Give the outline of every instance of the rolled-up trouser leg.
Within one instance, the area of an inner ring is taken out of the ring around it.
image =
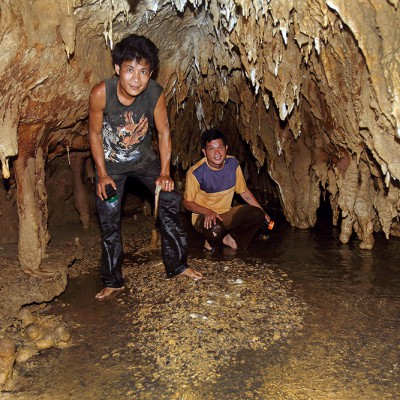
[[[101,270],[101,276],[104,287],[117,288],[122,287],[124,283],[122,275],[123,248],[122,244],[121,225],[121,201],[123,193],[125,178],[112,176],[117,186],[118,200],[110,203],[106,200],[102,200],[97,197],[97,207],[100,223],[100,227],[102,243]]]
[[[261,208],[249,205],[239,205],[231,208],[228,212],[221,214],[223,221],[223,225],[225,229],[232,237],[236,242],[239,248],[247,248],[265,219],[265,213]]]
[[[176,191],[168,192],[160,191],[159,212],[159,222],[161,234],[162,250],[162,255],[167,277],[171,278],[183,272],[187,267],[187,237],[186,233],[183,229],[180,213],[180,203],[181,195]]]

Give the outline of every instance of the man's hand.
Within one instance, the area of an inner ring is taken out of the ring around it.
[[[97,185],[97,194],[100,199],[103,200],[107,199],[106,189],[105,189],[108,184],[110,184],[116,191],[117,189],[115,182],[107,175],[99,179]]]
[[[183,200],[183,204],[187,210],[200,215],[204,215],[204,228],[208,229],[212,227],[216,224],[217,220],[223,221],[223,218],[217,213],[209,209],[198,204],[194,201],[191,201],[184,198]]]
[[[204,214],[204,228],[208,229],[215,225],[217,219],[221,221],[223,221],[222,217],[220,215],[213,211],[209,209],[207,209],[207,210]]]
[[[168,175],[160,175],[155,182],[156,186],[160,185],[161,186],[163,191],[170,192],[174,190],[174,182],[170,176]]]

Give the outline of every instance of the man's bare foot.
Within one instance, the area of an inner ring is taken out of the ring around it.
[[[225,236],[222,241],[225,245],[235,250],[239,249],[238,248],[236,241],[234,240],[230,234],[229,234]]]
[[[203,246],[204,248],[204,249],[210,252],[212,252],[214,249],[206,239]]]
[[[196,281],[199,280],[203,279],[203,275],[201,273],[190,267],[189,267],[183,271],[179,276],[186,276]]]
[[[96,294],[95,298],[98,299],[103,299],[117,292],[124,290],[126,288],[123,286],[119,288],[115,288],[107,287],[103,288],[100,292]]]

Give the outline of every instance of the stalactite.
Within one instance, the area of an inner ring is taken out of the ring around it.
[[[50,238],[47,228],[47,220],[48,216],[47,207],[47,197],[45,188],[44,159],[43,153],[40,148],[33,158],[30,156],[30,152],[20,152],[18,159],[14,162],[18,191],[18,207],[19,225],[18,258],[21,265],[26,272],[38,275],[51,275],[51,272],[43,270],[40,266],[46,252],[47,244]]]
[[[161,67],[157,79],[165,88],[174,136],[174,154],[184,166],[193,162],[194,144],[185,137],[195,136],[207,126],[234,126],[262,168],[265,162],[279,188],[286,217],[293,226],[305,227],[313,224],[316,192],[329,181],[327,190],[334,197],[331,202],[335,222],[341,212],[345,222],[341,230],[351,232],[358,220],[345,194],[344,172],[347,156],[351,158],[351,169],[358,170],[363,162],[368,165],[379,185],[378,198],[371,206],[377,215],[373,222],[388,235],[399,211],[400,205],[390,197],[400,178],[399,146],[400,90],[400,71],[397,46],[400,25],[397,0],[373,0],[369,2],[337,0],[258,0],[251,2],[240,0],[163,0],[132,3],[126,0],[65,0],[59,3],[43,0],[32,3],[31,11],[24,7],[14,10],[10,1],[4,3],[0,17],[0,33],[3,69],[0,73],[0,157],[4,177],[8,176],[8,161],[19,153],[16,144],[19,126],[42,124],[43,143],[52,143],[44,159],[51,160],[59,154],[61,141],[68,135],[71,154],[74,150],[72,138],[82,132],[74,127],[87,116],[87,96],[91,86],[113,73],[109,53],[115,42],[128,33],[137,32],[148,36],[160,47]],[[299,184],[295,168],[303,171],[304,187]],[[305,200],[298,200],[297,189]],[[327,159],[318,158],[323,153]]]
[[[0,101],[1,108],[0,109],[0,161],[2,168],[2,174],[4,179],[8,179],[10,177],[9,162],[9,158],[15,156],[18,152],[17,133],[17,129],[20,116],[19,103],[20,101],[19,96],[9,92],[7,96],[6,94]]]

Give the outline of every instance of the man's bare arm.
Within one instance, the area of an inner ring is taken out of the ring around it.
[[[111,184],[116,190],[116,186],[114,182],[108,175],[106,171],[105,164],[102,133],[103,119],[103,113],[106,101],[105,86],[103,81],[92,88],[89,99],[89,133],[90,145],[93,158],[96,165],[97,172],[99,179],[97,186],[97,194],[102,200],[107,197],[105,187],[107,184]]]
[[[260,208],[264,211],[265,215],[265,218],[267,222],[271,222],[269,221],[271,220],[269,216],[264,210],[256,199],[252,193],[248,188],[246,191],[240,194],[240,195],[247,204]]]
[[[156,185],[161,185],[164,191],[172,191],[174,188],[174,182],[170,176],[170,166],[172,150],[172,143],[165,99],[164,93],[162,93],[155,107],[154,116],[155,125],[158,133],[158,141],[161,165],[160,177],[156,181]]]

